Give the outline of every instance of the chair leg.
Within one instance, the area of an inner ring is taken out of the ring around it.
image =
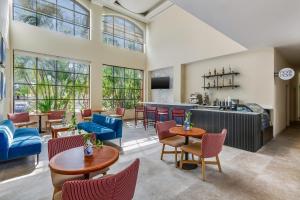
[[[222,172],[220,161],[218,156],[217,154],[216,159],[219,171],[220,172]]]
[[[195,161],[194,156],[194,154],[192,154],[192,160]]]
[[[123,139],[119,138],[119,146],[122,147],[122,140]]]
[[[53,196],[52,195],[52,200],[54,200],[54,198],[55,194],[61,190],[61,188],[54,187]]]
[[[161,155],[161,160],[163,160],[163,156],[165,147],[165,145],[164,143],[162,148]]]
[[[183,162],[184,152],[185,151],[181,150],[180,164],[180,166],[181,170],[183,166]]]
[[[202,178],[204,182],[206,178],[205,175],[205,162],[204,158],[201,158],[202,163],[201,161],[202,165]]]
[[[37,154],[36,160],[37,164],[36,165],[40,164],[39,163],[39,154]]]
[[[177,147],[175,147],[175,167],[177,168],[178,167],[177,158],[178,153],[177,152]]]

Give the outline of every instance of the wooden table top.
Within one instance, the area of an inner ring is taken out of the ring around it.
[[[97,112],[102,113],[103,112],[107,112],[107,110],[103,109],[92,109],[92,112]]]
[[[59,174],[67,175],[71,175],[86,174],[104,169],[112,165],[118,160],[119,156],[119,151],[115,148],[105,145],[101,148],[94,148],[93,156],[89,157],[84,157],[84,148],[82,147],[73,148],[62,152],[52,157],[49,163],[49,167],[55,172]]]
[[[181,127],[173,127],[169,129],[170,133],[171,133],[182,136],[194,136],[199,137],[203,136],[206,132],[206,130],[199,128],[194,128],[194,126],[191,130],[187,131],[183,129],[185,128]]]
[[[28,114],[31,116],[45,116],[51,114],[49,113],[45,113],[37,112],[33,112]]]

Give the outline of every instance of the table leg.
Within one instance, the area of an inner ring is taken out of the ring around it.
[[[90,174],[88,173],[89,174],[84,174],[84,179],[89,179],[90,178]]]
[[[42,124],[41,115],[39,115],[39,133],[42,133]]]
[[[182,167],[182,169],[187,170],[191,170],[197,168],[198,166],[197,164],[189,163],[184,163]],[[188,145],[189,143],[189,138],[187,135],[185,138],[185,145]],[[185,153],[185,160],[189,160],[189,154],[187,153]]]

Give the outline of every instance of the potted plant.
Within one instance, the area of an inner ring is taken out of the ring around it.
[[[89,157],[93,155],[93,147],[98,148],[102,148],[103,146],[103,142],[99,140],[93,139],[93,134],[89,133],[83,135],[84,141],[84,153],[85,157]]]
[[[184,130],[188,131],[191,130],[192,126],[191,128],[191,117],[192,113],[191,112],[187,112],[186,115],[184,123]]]

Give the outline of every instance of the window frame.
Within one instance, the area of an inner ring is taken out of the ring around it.
[[[137,24],[131,20],[125,17],[118,15],[108,14],[104,14],[106,15],[102,15],[102,39],[103,43],[120,48],[129,49],[127,50],[134,51],[144,53],[145,51],[145,31]],[[115,18],[119,18],[123,20],[125,22],[124,23],[121,28],[123,37],[114,33],[116,32],[115,28]],[[134,33],[126,31],[126,23],[132,24],[133,25]],[[123,40],[124,42],[123,46],[117,46],[115,43],[115,38],[117,38]],[[113,40],[113,44],[111,44],[107,42],[105,42],[105,38],[104,35],[109,35]],[[134,48],[133,49],[129,48],[126,47],[126,41],[134,44]],[[108,22],[105,22],[105,17],[112,17],[112,22],[111,26]],[[105,31],[106,27],[112,28],[112,33],[107,31]],[[131,35],[135,39],[131,39],[125,36],[127,35]],[[136,45],[141,45],[142,47],[140,51],[136,46]],[[137,33],[136,30],[137,28],[142,34],[142,35]],[[143,40],[140,42],[135,38],[139,38]],[[138,35],[142,37],[140,37],[136,36]]]
[[[127,109],[134,109],[134,107],[130,108],[126,108],[126,101],[132,101],[134,102],[134,106],[138,104],[138,102],[143,101],[144,97],[144,70],[140,69],[131,68],[127,67],[123,67],[105,64],[103,64],[103,69],[104,71],[105,67],[111,67],[112,69],[112,76],[107,76],[103,74],[102,79],[103,80],[108,77],[113,79],[113,86],[112,88],[108,87],[104,87],[104,86],[102,83],[102,91],[104,91],[104,88],[109,89],[107,90],[112,90],[113,97],[112,99],[106,98],[104,98],[103,93],[105,92],[102,92],[102,101],[112,101],[112,109],[114,109],[118,107],[115,102],[122,102],[120,106],[121,106]],[[141,88],[139,89],[136,88],[132,89],[126,88],[125,83],[126,80],[140,81],[141,85]],[[125,72],[126,68],[128,70],[138,71],[143,74],[141,78],[130,78],[126,77]],[[140,93],[140,99],[130,98],[132,99],[127,99],[125,93],[126,90],[130,90],[139,91]],[[116,68],[121,69],[124,71],[124,75],[122,77],[114,75],[115,69]],[[118,87],[115,86],[115,79],[122,79],[124,84],[122,88]],[[123,97],[121,98],[115,98],[116,94],[116,90],[123,90],[124,92]]]
[[[38,25],[38,15],[49,18],[53,20],[55,20],[55,30],[51,30],[52,29],[46,28],[46,29],[53,31],[59,32],[67,35],[71,35],[64,32],[58,30],[58,22],[67,23],[72,25],[73,27],[73,32],[72,36],[73,36],[90,40],[91,36],[91,28],[90,24],[91,22],[90,15],[90,11],[78,2],[73,0],[69,0],[73,2],[73,9],[67,8],[63,6],[57,4],[58,0],[54,0],[57,2],[55,4],[49,1],[45,0],[34,0],[35,2],[35,10],[29,8],[23,7],[19,5],[13,0],[13,9],[12,13],[14,21],[18,21],[27,24],[32,25],[38,27],[42,27]],[[16,20],[15,11],[16,8],[24,11],[32,13],[35,19],[35,24],[30,24],[25,22],[21,20]],[[51,15],[44,13],[38,11],[38,1],[45,2],[49,4],[51,4],[55,7],[55,11],[54,15]],[[56,11],[60,8],[65,9],[73,13],[73,22],[58,17],[58,12]],[[83,25],[81,24],[77,24],[75,19],[76,15],[76,14],[83,15],[87,17],[88,26]],[[88,30],[87,38],[83,37],[79,35],[76,35],[76,27],[80,27]],[[77,6],[86,11],[88,13],[82,13],[78,11],[76,11],[76,6]]]
[[[90,64],[85,64],[88,69],[87,73],[76,72],[76,67],[71,71],[64,71],[58,70],[58,60],[65,60],[73,64],[83,64],[72,59],[60,57],[46,56],[43,55],[41,56],[35,54],[33,55],[25,55],[19,54],[21,56],[27,56],[32,58],[35,62],[35,68],[25,68],[15,67],[16,56],[18,56],[18,53],[13,52],[13,112],[15,112],[15,102],[17,101],[34,102],[34,106],[35,110],[38,110],[38,101],[50,100],[46,98],[39,98],[38,87],[39,85],[48,86],[55,88],[55,93],[57,97],[58,91],[58,87],[72,88],[72,98],[67,98],[69,99],[63,98],[51,98],[54,102],[54,109],[57,109],[57,101],[62,101],[67,100],[71,101],[73,108],[72,112],[76,110],[76,101],[88,101],[88,107],[90,107],[91,103],[90,73],[91,69]],[[65,85],[57,84],[57,73],[68,73],[72,75],[81,75],[87,77],[87,86],[76,86],[74,78],[72,82],[72,86],[65,87]],[[20,83],[16,82],[15,77],[15,69],[33,70],[35,74],[35,83],[31,84],[27,83]],[[16,96],[16,85],[29,86],[33,86],[36,94],[34,98],[19,98],[19,100]],[[50,84],[38,84],[38,71],[52,72],[56,74],[55,82]],[[55,69],[51,70],[39,68],[39,60],[46,59],[55,61]],[[76,88],[83,88],[87,89],[88,94],[88,98],[76,98]],[[71,111],[68,108],[67,111]]]

